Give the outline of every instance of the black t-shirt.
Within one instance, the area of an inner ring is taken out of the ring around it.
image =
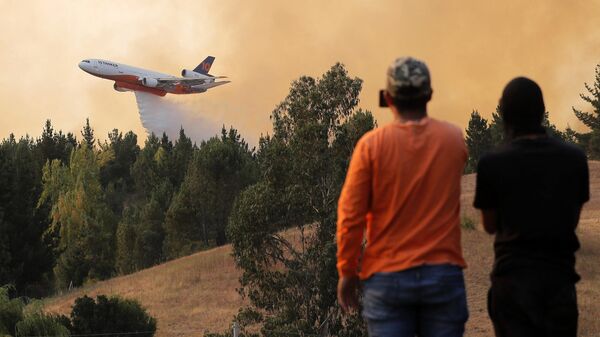
[[[575,231],[579,218],[581,207],[589,198],[589,177],[587,159],[583,151],[560,140],[544,136],[537,138],[523,138],[515,140],[482,157],[478,163],[476,192],[474,206],[479,209],[494,209],[497,214],[497,231],[494,244],[495,256],[493,275],[502,275],[515,268],[525,268],[533,270],[556,271],[574,281],[580,280],[575,271],[575,252],[580,246]]]

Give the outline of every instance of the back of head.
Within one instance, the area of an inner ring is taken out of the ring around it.
[[[387,74],[387,92],[393,100],[394,105],[399,109],[412,109],[424,107],[431,98],[432,91],[431,86],[431,80],[429,70],[425,63],[412,57],[400,57],[393,62],[388,69]]]
[[[530,79],[523,77],[517,77],[510,81],[505,87],[502,94],[499,107],[501,116],[503,119],[506,131],[514,136],[543,133],[544,131],[542,124],[545,108],[542,92],[538,84]]]

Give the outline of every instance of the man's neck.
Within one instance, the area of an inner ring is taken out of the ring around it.
[[[542,126],[538,131],[524,132],[516,132],[512,129],[508,129],[506,135],[509,140],[513,140],[530,139],[530,140],[535,139],[543,138],[547,137],[547,135],[546,131]]]
[[[419,121],[427,117],[427,111],[425,110],[405,110],[396,115],[396,120],[397,120],[402,123],[414,121]]]
[[[530,140],[542,138],[546,138],[548,136],[545,134],[541,134],[538,133],[534,134],[526,134],[513,137],[512,140],[524,140],[522,139]]]

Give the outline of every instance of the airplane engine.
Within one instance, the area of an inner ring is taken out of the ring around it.
[[[115,82],[113,86],[114,90],[115,90],[119,92],[126,92],[131,90],[126,88],[121,87]]]
[[[145,77],[143,78],[142,79],[142,84],[147,87],[153,87],[153,88],[157,86],[158,85],[158,81],[156,79],[152,78]]]
[[[181,73],[182,76],[188,78],[194,78],[201,77],[202,75],[198,73],[188,69],[183,69]]]

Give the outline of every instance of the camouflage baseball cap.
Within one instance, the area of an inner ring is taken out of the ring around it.
[[[387,91],[393,98],[404,99],[411,99],[423,97],[432,93],[430,74],[428,69],[425,63],[411,57],[400,57],[393,62],[388,69],[387,74]]]

